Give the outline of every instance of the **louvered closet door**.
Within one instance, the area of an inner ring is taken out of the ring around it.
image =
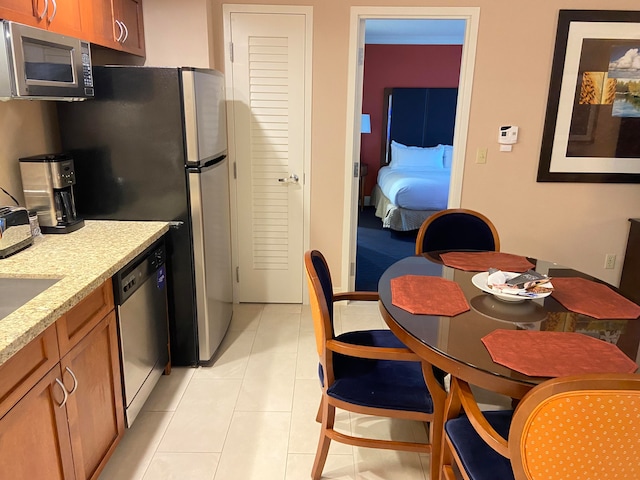
[[[238,301],[245,302],[302,303],[303,221],[303,198],[304,120],[305,15],[231,13],[231,31],[233,54],[231,105],[233,109],[235,158],[237,171],[237,197],[239,278]]]

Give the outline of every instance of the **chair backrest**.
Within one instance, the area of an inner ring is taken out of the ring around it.
[[[604,479],[609,478],[640,479],[640,383],[640,374],[592,374],[568,377],[562,377],[547,381],[531,390],[519,404],[514,414],[509,435],[509,452],[516,480]]]
[[[305,269],[309,288],[310,302],[318,354],[322,357],[324,350],[326,341],[334,337],[333,318],[333,290],[330,272],[326,261],[324,257],[319,251],[313,250],[306,252],[304,258]]]
[[[499,251],[500,245],[498,232],[492,222],[483,214],[467,209],[448,209],[437,212],[426,219],[421,226],[418,233],[416,243],[416,255],[430,251],[455,250],[468,250]]]

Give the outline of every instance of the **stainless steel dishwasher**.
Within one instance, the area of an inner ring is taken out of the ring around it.
[[[166,253],[164,241],[161,240],[144,251],[113,277],[116,306],[117,310],[123,372],[123,381],[125,401],[125,414],[128,428],[130,427],[162,374],[168,362],[168,327],[166,273]]]

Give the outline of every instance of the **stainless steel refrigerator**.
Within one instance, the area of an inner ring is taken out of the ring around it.
[[[95,99],[76,103],[58,103],[57,107],[62,149],[73,156],[76,172],[76,208],[79,216],[86,219],[161,220],[173,222],[167,240],[169,316],[171,356],[173,365],[196,365],[210,362],[228,327],[232,313],[232,279],[226,121],[223,75],[219,72],[207,69],[118,66],[95,66],[94,71]]]

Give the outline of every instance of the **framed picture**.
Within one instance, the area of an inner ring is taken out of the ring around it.
[[[560,10],[537,180],[543,182],[640,183],[640,11]]]

